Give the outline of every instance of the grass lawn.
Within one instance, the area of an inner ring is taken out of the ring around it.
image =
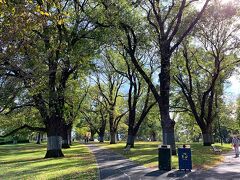
[[[112,150],[117,152],[134,161],[146,167],[157,167],[158,165],[158,145],[162,143],[158,142],[136,142],[135,144],[135,148],[132,148],[130,152],[126,153],[124,153],[123,148],[127,145],[123,142],[116,144],[110,144],[106,142],[106,143],[100,145],[104,147]],[[211,167],[215,165],[223,160],[223,156],[214,154],[210,147],[203,146],[202,144],[198,143],[190,143],[192,152],[192,158],[193,168],[207,168]],[[215,144],[215,145],[223,150],[223,153],[231,150],[231,148],[230,144],[225,144],[222,146],[219,144]],[[177,156],[172,156],[172,167],[174,168],[178,168],[178,160]]]
[[[75,143],[70,149],[63,150],[65,157],[61,158],[53,159],[55,158],[45,159],[43,158],[46,152],[46,144],[40,145],[30,143],[30,144],[4,145],[0,145],[0,179],[12,179],[10,180],[19,179],[25,179],[23,180],[32,179],[37,179],[41,180],[48,179],[68,179],[93,180],[97,179],[97,167],[95,159],[93,155],[89,152],[88,148],[83,145]]]

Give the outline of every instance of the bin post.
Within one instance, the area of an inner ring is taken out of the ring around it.
[[[169,145],[159,145],[158,150],[158,156],[159,170],[163,170],[170,171],[171,169],[171,146]]]

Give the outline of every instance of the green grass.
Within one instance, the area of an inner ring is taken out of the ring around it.
[[[79,144],[75,144],[69,149],[63,150],[65,157],[63,158],[55,158],[45,159],[43,158],[46,152],[46,144],[41,145],[33,144],[29,144],[7,145],[0,145],[0,180],[9,179],[13,180],[18,179],[25,179],[23,180],[32,179],[40,180],[49,179],[76,179],[93,180],[97,179],[97,167],[95,159],[93,155],[89,152],[88,148],[83,145]]]
[[[100,145],[104,147],[112,150],[119,153],[132,160],[146,167],[157,167],[158,165],[158,145],[162,143],[158,142],[136,142],[135,144],[135,148],[132,148],[130,152],[128,153],[124,153],[123,148],[127,145],[123,142],[116,144],[111,144],[111,145],[107,143],[101,144]],[[192,157],[193,168],[208,168],[213,166],[219,163],[223,160],[223,156],[221,155],[214,154],[210,147],[203,146],[202,144],[198,143],[191,143]],[[231,148],[230,144],[225,144],[221,147],[220,144],[215,144],[215,145],[223,150],[223,153],[227,152],[231,150]],[[178,160],[177,156],[172,156],[172,167],[174,168],[178,168]]]

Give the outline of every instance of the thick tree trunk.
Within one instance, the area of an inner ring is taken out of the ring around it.
[[[170,106],[169,103],[170,93],[169,95],[170,87],[170,55],[167,53],[171,51],[169,50],[170,44],[164,44],[164,43],[168,43],[164,41],[161,49],[161,73],[159,74],[160,84],[160,93],[161,97],[160,100],[158,100],[160,112],[162,129],[163,135],[163,144],[170,145],[171,145],[172,153],[174,155],[176,155],[176,151],[175,140],[174,130],[175,122],[170,118],[169,111]]]
[[[175,138],[174,129],[174,125],[167,127],[163,127],[163,144],[170,145],[171,145],[172,155],[176,155],[176,151]]]
[[[103,143],[104,141],[104,136],[105,130],[103,131],[100,130],[99,135],[99,142]]]
[[[61,135],[63,126],[62,121],[61,119],[54,117],[53,116],[48,125],[47,130],[47,152],[45,156],[45,158],[51,158],[64,157],[64,155],[62,152],[62,137]]]
[[[207,127],[203,129],[202,128],[203,143],[204,146],[210,146],[214,143],[213,140],[212,128],[211,127]]]
[[[135,133],[134,129],[133,125],[134,127],[134,123],[135,119],[134,121],[129,118],[128,134],[127,140],[126,147],[129,145],[131,145],[131,148],[134,148],[134,144],[135,138],[136,133]]]
[[[41,144],[41,133],[39,132],[37,136],[37,139],[36,144]]]
[[[68,131],[69,133],[69,125],[64,124],[62,128],[62,134],[61,132],[62,140],[62,148],[66,149],[69,148],[70,148],[70,143],[69,136]]]
[[[110,136],[110,144],[116,144],[116,131],[112,130],[111,129]]]
[[[101,126],[99,130],[99,142],[102,143],[104,142],[104,138],[106,126],[106,118],[108,117],[101,112],[101,117],[102,115],[101,122]]]
[[[161,114],[160,113],[161,117],[162,132],[163,144],[167,145],[171,145],[172,155],[176,155],[176,151],[175,138],[174,129],[175,123],[174,121],[170,119],[169,112],[169,110],[164,111],[162,107]]]
[[[45,156],[45,158],[49,158],[64,157],[64,156],[61,149],[62,147],[62,137],[60,136],[48,136],[47,139],[47,152]]]
[[[103,135],[99,135],[99,142],[102,143],[104,142],[104,136]]]
[[[126,146],[126,148],[129,144],[131,148],[134,148],[135,136],[133,135],[128,134]]]

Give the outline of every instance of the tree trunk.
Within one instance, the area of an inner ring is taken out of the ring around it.
[[[104,141],[104,134],[105,132],[100,130],[99,135],[99,142],[103,143]]]
[[[61,149],[62,147],[62,137],[60,136],[48,136],[47,139],[47,152],[45,156],[45,158],[49,158],[64,157],[64,156]]]
[[[94,141],[94,134],[91,133],[91,135],[89,139],[89,141]]]
[[[68,135],[69,129],[69,125],[66,125],[65,122],[62,128],[62,134],[61,132],[62,140],[62,148],[66,149],[69,148],[70,148],[69,133]]]
[[[171,145],[172,155],[176,155],[176,151],[175,138],[174,129],[174,125],[168,127],[164,127],[162,128],[163,130],[163,144],[170,145]]]
[[[110,144],[116,144],[116,131],[112,130],[111,129],[110,136]]]
[[[169,114],[170,113],[166,114],[163,114],[163,111],[161,114],[161,118],[162,132],[163,144],[167,145],[171,145],[172,155],[176,155],[176,151],[175,138],[174,130],[175,122],[170,119]],[[167,118],[163,116],[167,116],[169,118]]]
[[[151,139],[151,141],[157,141],[156,134],[153,130],[152,132]]]
[[[135,135],[128,134],[127,142],[126,147],[129,145],[132,147],[130,148],[134,148],[135,136]]]
[[[161,73],[159,74],[160,84],[160,96],[161,96],[160,100],[158,100],[160,112],[161,121],[163,136],[163,144],[170,145],[171,145],[172,155],[176,155],[176,151],[175,140],[174,129],[175,123],[170,117],[169,110],[170,106],[169,103],[170,93],[169,95],[170,87],[170,55],[168,54],[170,45],[163,44],[161,51]]]
[[[102,143],[104,142],[104,135],[99,135],[99,142]]]
[[[37,139],[36,144],[41,144],[41,133],[39,132],[37,136]]]
[[[94,129],[90,129],[91,134],[90,137],[89,141],[94,141],[94,136],[96,132]]]
[[[203,129],[202,128],[203,143],[204,146],[211,146],[213,143],[213,138],[212,129],[209,125],[209,127],[207,127]]]
[[[106,118],[108,117],[101,112],[101,117],[102,115],[101,122],[101,126],[99,130],[99,142],[103,143],[104,141],[104,137],[106,126]]]
[[[68,135],[69,145],[72,145],[72,127],[71,125],[68,129]]]
[[[45,157],[46,158],[51,158],[64,157],[64,154],[62,152],[62,135],[61,137],[62,129],[63,125],[61,120],[55,117],[51,119],[49,124],[47,128],[47,151]]]
[[[134,148],[134,143],[136,132],[134,130],[134,126],[133,128],[134,124],[134,121],[129,118],[128,134],[127,140],[126,147],[129,145],[131,145],[131,148]]]

